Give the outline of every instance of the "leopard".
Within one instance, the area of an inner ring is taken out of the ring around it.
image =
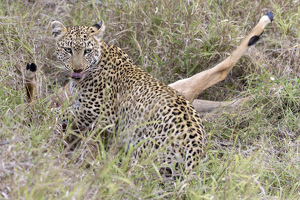
[[[146,155],[155,155],[155,162],[159,163],[162,170],[172,174],[181,169],[188,173],[192,172],[206,154],[207,136],[204,124],[199,114],[188,100],[177,92],[134,64],[130,57],[118,47],[106,43],[103,38],[105,26],[103,21],[91,26],[75,26],[65,27],[60,21],[52,21],[51,26],[51,31],[55,41],[55,55],[60,60],[70,77],[70,90],[74,100],[73,104],[64,112],[71,116],[71,121],[81,132],[90,131],[97,127],[99,132],[117,139],[126,153],[133,146],[132,159],[136,161]]]
[[[207,88],[225,79],[229,72],[249,47],[255,44],[263,33],[265,26],[273,21],[272,10],[263,16],[251,32],[229,57],[211,69],[198,73],[189,78],[181,80],[167,86],[134,64],[127,54],[122,51],[119,47],[111,46],[104,42],[103,38],[105,26],[102,21],[92,26],[75,26],[66,28],[61,22],[55,21],[51,23],[53,37],[56,41],[56,56],[63,64],[72,81],[59,90],[57,96],[51,99],[49,104],[54,113],[62,115],[61,125],[66,126],[71,124],[71,130],[80,134],[90,133],[98,135],[106,141],[108,137],[111,141],[105,144],[107,149],[112,148],[118,143],[121,154],[123,150],[131,156],[134,162],[146,157],[153,158],[161,164],[160,172],[170,177],[180,168],[187,172],[193,171],[200,162],[206,162],[203,158],[207,153],[208,145],[207,136],[202,119],[191,104],[192,103],[199,112],[208,111],[204,106],[216,107],[216,102],[201,101],[197,99],[197,104],[193,103],[195,97]],[[28,63],[24,75],[24,84],[29,102],[33,104],[34,96],[35,78],[38,67],[33,63]],[[62,103],[66,97],[72,104],[66,111],[61,113]],[[65,117],[72,123],[65,124]],[[95,149],[93,144],[91,149]]]

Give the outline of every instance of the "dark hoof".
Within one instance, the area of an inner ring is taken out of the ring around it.
[[[35,72],[37,69],[37,67],[35,63],[30,63],[32,64],[28,63],[27,64],[26,70],[31,70],[29,71]]]
[[[273,19],[273,14],[271,10],[270,12],[269,12],[266,14],[271,21],[272,23]]]

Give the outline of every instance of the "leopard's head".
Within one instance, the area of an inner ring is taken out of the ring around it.
[[[97,65],[100,59],[101,53],[101,44],[105,28],[105,26],[102,21],[90,27],[84,26],[80,26],[70,27],[66,28],[63,24],[57,21],[53,21],[51,24],[52,30],[52,34],[56,40],[56,55],[59,60],[63,62],[65,67],[70,73],[71,78],[76,81],[81,80],[84,76],[85,72],[91,68]]]

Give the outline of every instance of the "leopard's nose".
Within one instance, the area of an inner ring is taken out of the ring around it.
[[[73,72],[78,73],[80,73],[84,70],[80,69],[74,69]]]

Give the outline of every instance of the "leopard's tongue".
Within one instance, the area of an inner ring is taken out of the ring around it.
[[[73,79],[81,79],[82,75],[82,74],[77,72],[73,72],[71,76]]]

